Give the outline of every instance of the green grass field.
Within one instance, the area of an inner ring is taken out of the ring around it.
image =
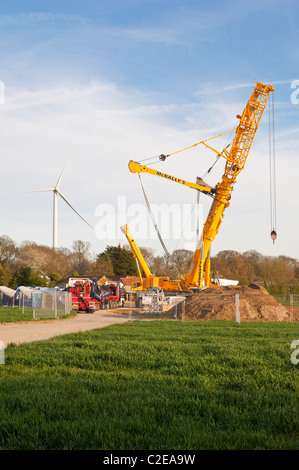
[[[30,344],[8,346],[5,352],[6,365],[0,365],[0,449],[82,449],[129,450],[260,449],[299,449],[299,366],[291,363],[291,342],[299,338],[299,323],[264,323],[200,322],[147,321],[129,323],[83,333],[73,334]]]
[[[0,323],[12,322],[35,321],[33,318],[33,312],[31,307],[24,307],[24,314],[21,307],[21,309],[15,307],[0,307]],[[36,312],[36,320],[56,318],[54,315],[53,310],[42,309],[38,309]],[[69,315],[64,315],[64,312],[58,312],[57,315],[60,318],[66,318],[76,315],[76,311],[71,311]]]

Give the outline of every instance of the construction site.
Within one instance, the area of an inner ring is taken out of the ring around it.
[[[127,287],[121,278],[111,280],[104,276],[100,280],[91,276],[67,278],[63,285],[59,285],[47,295],[53,294],[50,301],[56,317],[57,291],[63,291],[69,294],[69,304],[79,313],[93,313],[98,310],[109,309],[124,315],[158,314],[168,318],[195,320],[279,321],[293,321],[298,319],[298,299],[292,295],[279,304],[261,284],[238,285],[238,281],[211,275],[211,247],[218,233],[227,210],[233,210],[233,206],[229,208],[234,186],[239,175],[244,169],[255,136],[267,105],[269,106],[269,115],[274,121],[274,109],[273,86],[257,82],[241,114],[236,115],[238,123],[237,127],[218,135],[196,143],[167,155],[163,154],[146,160],[153,164],[162,164],[169,158],[198,146],[202,146],[216,154],[215,161],[205,174],[209,174],[218,161],[226,161],[221,180],[213,186],[209,184],[201,177],[197,177],[194,183],[144,165],[140,162],[129,161],[129,171],[138,177],[150,219],[162,248],[167,262],[177,274],[177,277],[159,276],[152,273],[127,224],[120,227],[123,234],[136,261],[138,277]],[[192,190],[198,199],[201,193],[211,205],[202,229],[198,225],[196,247],[187,273],[181,273],[166,246],[155,218],[141,178],[142,173],[171,181]],[[27,286],[17,286],[16,290],[1,286],[2,305],[15,305],[31,308],[35,314],[47,301],[37,301],[37,294],[47,296],[43,287],[43,293]],[[271,229],[270,238],[273,244],[277,238],[276,227],[276,214],[275,173],[270,172],[271,202]],[[58,189],[63,171],[54,190],[53,249],[57,252],[57,197],[58,193],[70,205]],[[211,146],[211,141],[230,133],[230,142],[222,149],[216,149]],[[269,120],[269,141],[274,149],[274,133],[271,134],[271,124]],[[275,155],[270,153],[270,166],[275,167]]]
[[[203,194],[212,198],[212,203],[187,274],[183,277],[178,271],[178,278],[173,280],[168,277],[156,277],[150,270],[136,242],[127,225],[120,227],[126,237],[137,263],[140,280],[133,288],[135,295],[135,306],[141,312],[164,312],[164,316],[170,318],[174,317],[189,320],[226,320],[249,321],[293,321],[297,316],[298,307],[294,307],[294,299],[292,296],[288,306],[279,303],[260,285],[238,286],[236,281],[211,277],[210,268],[210,254],[211,246],[219,230],[224,217],[225,210],[229,207],[232,192],[238,176],[244,168],[251,146],[271,93],[275,89],[270,85],[264,85],[258,82],[241,115],[237,115],[239,122],[232,142],[221,150],[215,150],[206,139],[191,146],[203,145],[216,153],[216,163],[221,157],[226,160],[224,173],[220,182],[214,186],[209,185],[201,178],[197,177],[196,182],[189,182],[146,166],[134,161],[129,161],[129,170],[139,176],[145,201],[152,221],[167,259],[173,264],[172,258],[165,245],[154,217],[141,180],[141,172],[167,179]],[[271,225],[272,229],[270,236],[273,243],[277,240],[275,207],[271,215]],[[164,161],[174,154],[158,156],[160,161]],[[187,150],[189,147],[175,152],[176,153]],[[275,181],[271,181],[271,186],[275,187]],[[277,198],[274,193],[271,198]]]

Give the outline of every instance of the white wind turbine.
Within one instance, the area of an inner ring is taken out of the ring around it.
[[[42,192],[53,191],[53,248],[56,252],[57,250],[57,229],[58,225],[57,220],[57,206],[58,194],[68,205],[86,224],[93,229],[93,227],[78,213],[66,198],[61,192],[59,189],[59,186],[65,169],[67,162],[67,160],[57,182],[55,187],[54,188],[50,188],[32,191],[28,192],[30,193],[37,192]]]

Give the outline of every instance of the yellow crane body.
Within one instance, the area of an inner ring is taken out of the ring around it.
[[[186,186],[187,187],[198,190],[205,193],[215,193],[215,188],[209,185],[199,178],[197,178],[198,183],[189,182],[183,179],[179,178],[173,176],[150,168],[146,166],[140,164],[131,160],[129,163],[129,168],[132,173],[139,173],[144,172],[175,182]]]
[[[171,284],[173,288],[167,290],[180,290],[189,291],[211,285],[210,272],[210,247],[218,232],[223,219],[225,210],[230,205],[231,194],[237,177],[244,167],[256,133],[266,106],[270,92],[275,90],[271,85],[265,85],[258,82],[255,87],[249,100],[241,116],[236,116],[240,121],[236,129],[235,136],[229,151],[227,150],[228,146],[221,152],[218,152],[203,141],[199,142],[214,150],[218,155],[224,157],[226,161],[224,173],[221,181],[213,188],[198,177],[196,183],[192,183],[156,170],[147,167],[131,160],[129,163],[129,168],[131,172],[140,174],[144,172],[164,178],[202,192],[213,197],[213,201],[205,223],[203,229],[202,233],[186,276],[177,281],[171,281],[167,278],[155,278],[156,285],[162,288],[162,283],[166,287]],[[131,247],[134,254],[134,250],[131,245]]]
[[[128,241],[134,256],[137,262],[140,281],[139,285],[136,284],[132,286],[132,290],[145,290],[149,288],[155,287],[159,287],[166,291],[170,292],[177,291],[190,291],[184,279],[178,280],[172,280],[168,277],[157,277],[152,274],[144,258],[127,225],[123,225],[121,229]],[[145,277],[141,276],[143,271]]]
[[[270,85],[264,85],[258,82],[240,118],[240,122],[236,130],[235,136],[226,160],[225,170],[221,181],[217,186],[215,196],[204,226],[201,239],[200,239],[188,272],[185,278],[188,284],[197,285],[201,288],[204,285],[210,285],[210,280],[204,277],[203,266],[207,258],[211,245],[217,234],[223,219],[225,209],[229,206],[232,190],[237,177],[244,167],[254,138],[268,100],[269,93],[275,89]]]

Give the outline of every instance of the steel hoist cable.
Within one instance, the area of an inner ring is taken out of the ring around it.
[[[176,272],[179,277],[180,275],[178,268],[176,264],[172,258],[165,245],[158,227],[151,209],[151,207],[144,188],[141,178],[140,174],[138,174],[142,190],[148,210],[153,223],[155,229],[162,247],[165,253],[167,259],[172,265],[176,271]]]
[[[153,215],[150,204],[148,199],[142,182],[140,173],[138,173],[139,178],[142,190],[147,207],[155,229],[159,240],[164,251],[167,259],[172,265],[175,269],[178,275],[180,275],[178,268],[172,257],[168,251],[163,240],[157,224]],[[201,144],[205,145],[205,142],[227,134],[231,134],[235,129],[234,129],[216,136],[215,136],[182,149],[167,155],[162,154],[158,157],[150,157],[139,161],[139,163],[157,159],[159,160],[151,163],[151,165],[164,161],[169,157]],[[218,161],[224,150],[218,154],[216,160],[206,172],[205,175],[208,175]],[[199,218],[197,217],[196,239],[200,238],[199,237]],[[197,211],[199,206],[199,194],[201,193],[197,190]],[[184,229],[182,232],[181,239],[183,234]]]
[[[275,133],[274,110],[274,93],[273,91],[271,102],[269,99],[269,159],[270,181],[270,226],[271,232],[270,236],[273,241],[273,245],[277,237],[276,224],[276,179],[275,144]]]
[[[211,148],[206,142],[222,136],[228,134],[233,134],[231,133],[237,129],[232,129],[234,130],[227,131],[223,133],[205,140],[196,143],[167,155],[163,154],[159,156],[150,157],[139,161],[138,163],[144,162],[148,162],[152,165],[166,160],[166,158],[195,147],[201,144],[205,145],[207,148]],[[150,204],[148,199],[142,182],[140,173],[138,173],[139,178],[142,190],[147,207],[149,213],[151,218],[159,240],[164,251],[167,259],[172,265],[179,276],[180,274],[177,266],[172,257],[168,251],[163,240],[159,229],[152,212]],[[217,156],[215,161],[206,172],[204,177],[209,174],[220,158],[226,150],[229,145],[227,145],[222,152],[217,152]],[[197,191],[197,219],[196,236],[196,240],[200,239],[199,238],[199,219],[198,212],[200,196],[200,191]],[[181,239],[183,234],[184,228],[182,234],[180,238]],[[231,137],[229,135],[228,139]],[[193,212],[194,205],[192,210]],[[176,246],[177,247],[179,241]]]
[[[213,137],[204,140],[193,144],[189,146],[169,154],[162,154],[159,156],[155,156],[151,157],[138,161],[138,163],[141,163],[146,161],[158,159],[156,163],[163,161],[165,161],[167,157],[168,158],[179,153],[187,150],[197,146],[201,144],[205,145],[205,142],[207,142],[216,138],[227,134],[231,134],[232,132],[236,130],[236,128],[232,129],[234,130],[227,131],[223,133]]]

